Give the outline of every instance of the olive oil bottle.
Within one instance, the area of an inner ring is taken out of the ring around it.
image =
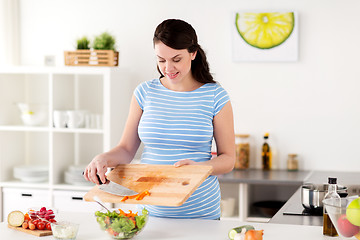
[[[326,210],[325,205],[323,208],[323,235],[330,236],[338,236],[338,234]],[[338,193],[337,192],[337,178],[330,178],[329,176],[328,181],[328,191],[324,197],[324,199],[330,199],[328,198],[335,199],[340,199],[340,197]]]
[[[269,133],[265,133],[264,136],[264,142],[262,146],[262,164],[263,170],[270,170],[271,168],[272,163],[271,160],[272,157],[271,150],[269,143],[268,144]]]

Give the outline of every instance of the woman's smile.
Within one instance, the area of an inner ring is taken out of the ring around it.
[[[177,73],[166,73],[167,76],[171,79],[175,79],[179,74],[179,72],[175,72]]]

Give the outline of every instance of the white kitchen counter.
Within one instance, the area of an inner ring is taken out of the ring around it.
[[[188,220],[158,218],[150,217],[148,223],[140,234],[133,239],[152,240],[189,240],[193,239],[199,240],[203,239],[210,240],[224,240],[228,239],[227,233],[231,228],[247,224],[253,225],[257,230],[264,229],[264,240],[305,240],[317,240],[326,239],[337,240],[340,238],[328,237],[322,236],[322,227],[318,226],[308,226],[264,223],[251,223],[241,222],[234,220]],[[86,213],[69,213],[63,212],[58,214],[57,219],[70,221],[80,223],[80,226],[77,240],[109,240],[107,233],[101,231],[93,215]],[[8,228],[7,223],[3,222],[0,225],[1,240],[43,240],[54,239],[52,236],[38,237]]]

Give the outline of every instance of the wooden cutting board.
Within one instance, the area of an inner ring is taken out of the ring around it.
[[[36,229],[36,230],[25,229],[21,227],[16,227],[9,225],[8,226],[9,228],[17,230],[23,232],[34,235],[39,237],[52,235],[52,231],[50,230],[40,230]]]
[[[179,167],[175,167],[171,165],[130,164],[116,166],[107,176],[107,178],[112,181],[140,193],[146,190],[150,192],[150,196],[146,196],[142,200],[128,199],[124,202],[120,202],[124,197],[111,194],[103,191],[98,188],[98,186],[93,187],[84,197],[84,201],[93,201],[93,196],[98,196],[103,202],[118,203],[144,204],[166,206],[181,206],[204,180],[212,173],[212,166],[198,165],[187,165]]]

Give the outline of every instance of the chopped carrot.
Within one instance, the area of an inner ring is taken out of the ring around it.
[[[142,192],[138,197],[137,195],[136,200],[142,200],[145,196],[149,196],[151,194],[147,191]]]
[[[118,209],[120,213],[120,215],[122,215],[126,216],[126,214],[123,210],[119,209]]]
[[[146,196],[150,196],[150,192],[149,191],[146,191],[142,192],[138,194],[130,196],[124,196],[122,200],[121,201],[123,202],[127,200],[128,199],[134,199],[135,197],[135,200],[141,200]]]
[[[27,212],[24,216],[24,220],[30,220],[29,214]]]

